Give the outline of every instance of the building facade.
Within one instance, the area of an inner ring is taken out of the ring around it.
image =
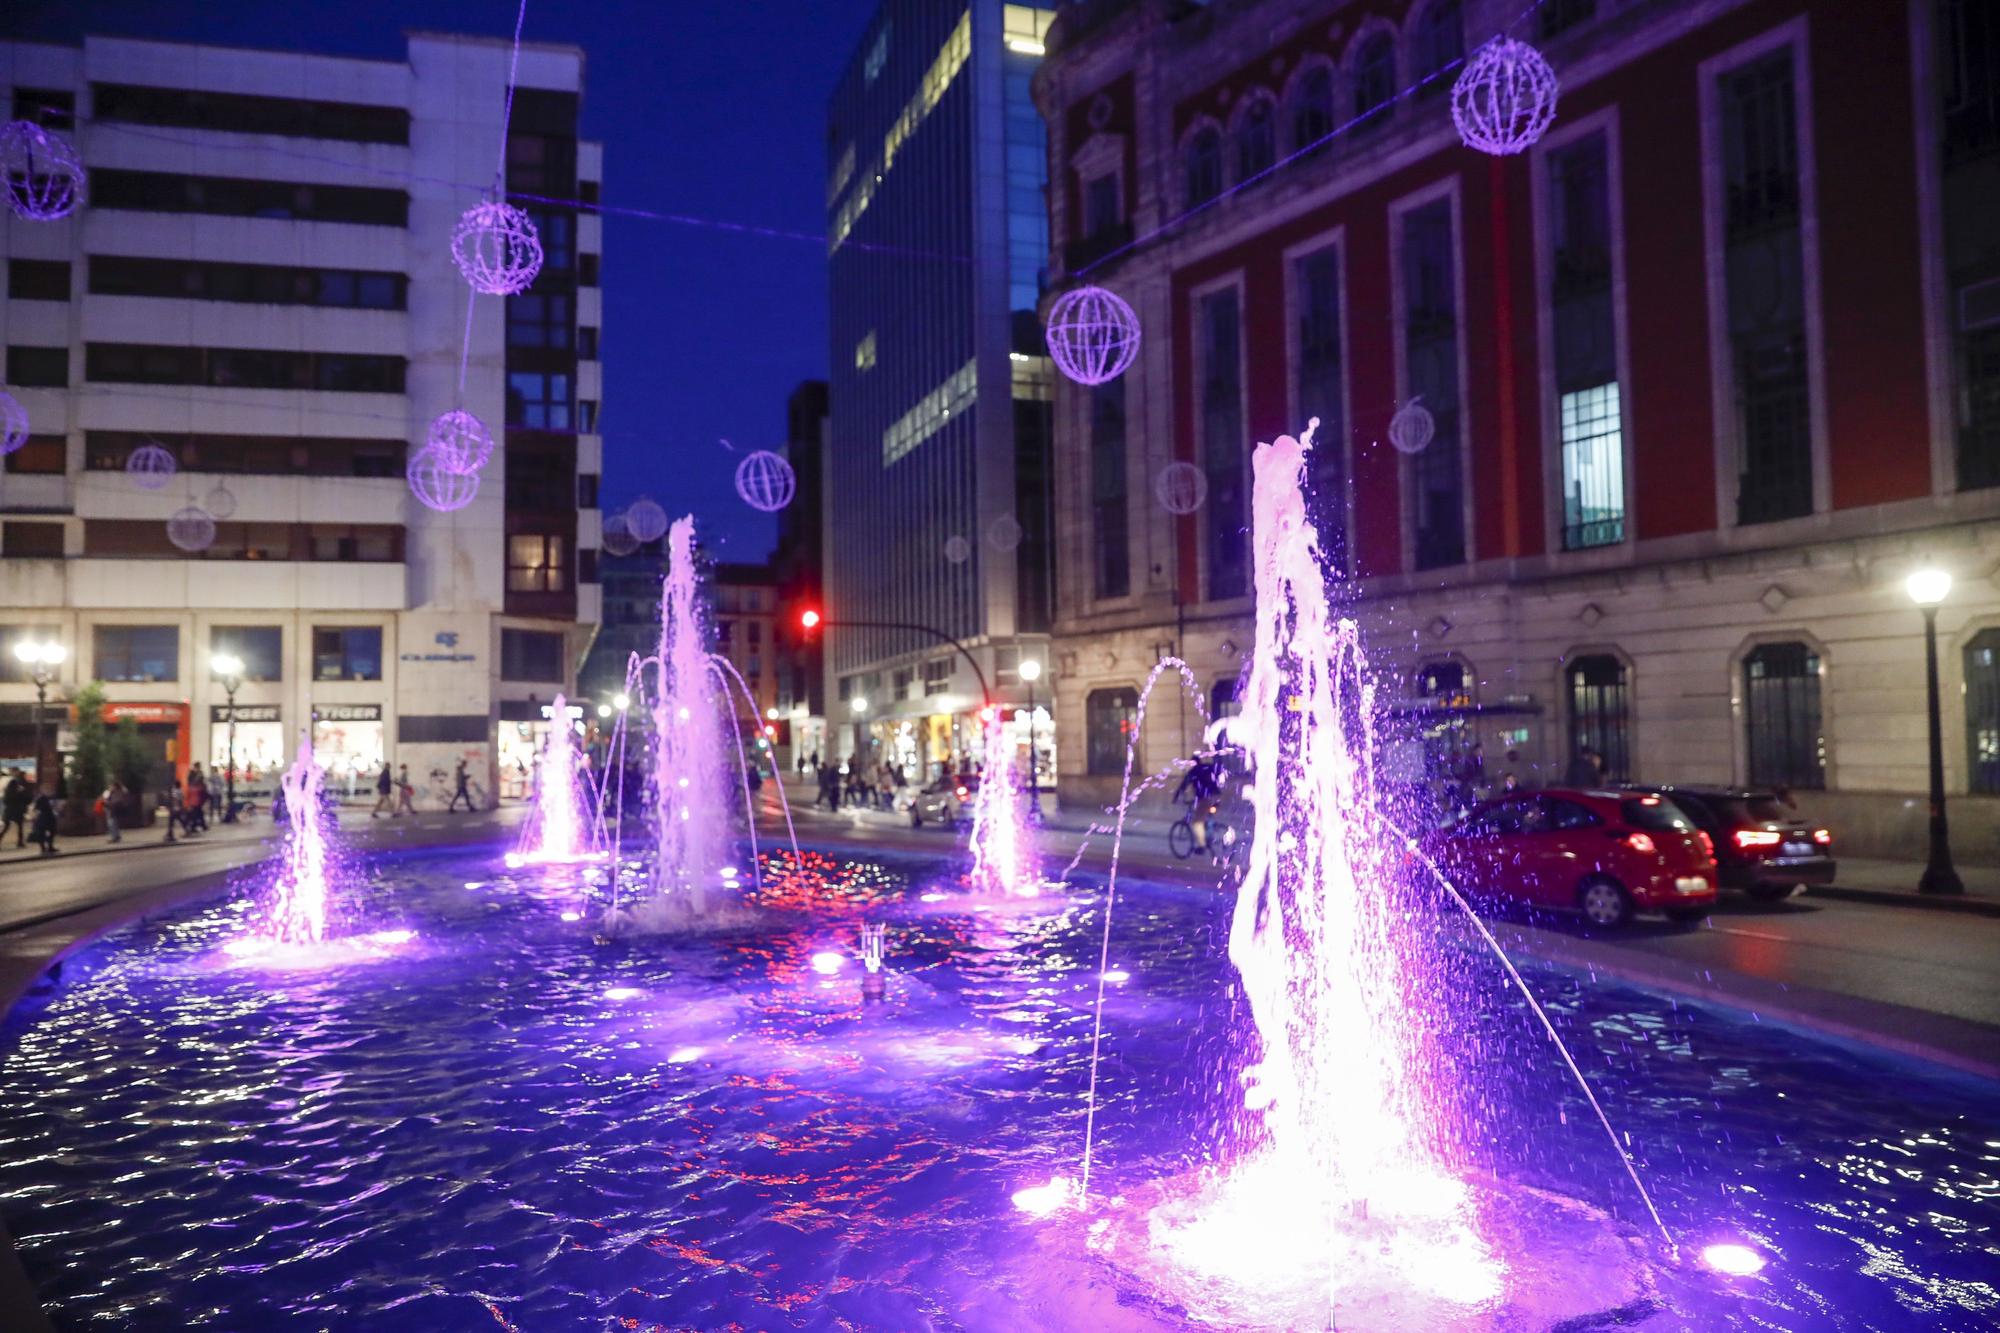
[[[829,107],[830,360],[825,648],[836,755],[897,762],[914,774],[975,750],[982,684],[1005,701],[1022,697],[1018,662],[1045,652],[1054,601],[1049,469],[1050,369],[1036,316],[1047,261],[1046,144],[1029,88],[1054,12],[991,0],[939,6],[922,0],[886,0],[870,23]],[[933,634],[869,625],[916,625],[964,643],[978,670]]]
[[[1548,0],[1527,20],[1502,0],[1249,0],[1200,6],[1168,0],[1099,0],[1063,8],[1036,89],[1050,129],[1056,282],[1097,281],[1135,304],[1146,336],[1134,369],[1101,390],[1060,385],[1055,422],[1060,581],[1054,655],[1065,794],[1098,803],[1116,789],[1141,684],[1164,653],[1190,661],[1214,711],[1228,711],[1250,638],[1246,536],[1250,447],[1320,420],[1308,496],[1330,564],[1368,639],[1394,760],[1413,781],[1437,778],[1482,745],[1487,778],[1559,781],[1582,746],[1598,751],[1615,779],[1783,784],[1855,854],[1923,855],[1927,755],[1922,621],[1903,580],[1927,562],[1957,579],[1940,617],[1947,780],[1962,855],[2000,859],[2000,117],[2000,49],[1989,7],[1959,0]],[[1502,29],[1539,47],[1563,80],[1555,124],[1529,153],[1492,158],[1461,145],[1448,110],[1459,58]],[[1141,744],[1146,772],[1192,748],[1199,709],[1156,701]],[[1177,459],[1202,470],[1206,501],[1182,517],[1155,500],[1159,472]],[[1391,419],[1414,398],[1430,412],[1435,437],[1414,455],[1391,448]]]
[[[90,173],[83,207],[59,222],[0,219],[8,283],[0,311],[7,388],[29,411],[32,436],[0,476],[0,642],[45,635],[68,647],[58,692],[103,680],[113,716],[137,716],[162,770],[227,761],[230,711],[209,659],[226,650],[245,663],[233,739],[245,789],[266,789],[306,735],[337,781],[406,762],[419,789],[464,758],[492,793],[545,731],[544,709],[571,683],[599,610],[596,582],[601,222],[571,205],[533,203],[546,263],[528,293],[473,301],[448,252],[453,224],[505,168],[508,190],[552,200],[594,200],[602,150],[577,138],[584,58],[574,47],[525,45],[505,155],[499,138],[510,60],[506,42],[412,33],[404,60],[382,61],[90,37],[80,46],[0,44],[0,94],[16,118],[40,120],[73,142]],[[433,513],[408,492],[403,467],[435,416],[459,403],[491,426],[497,444],[474,501],[454,513]],[[8,651],[0,668],[0,749],[13,759],[32,749],[32,691]],[[191,554],[168,542],[167,517],[192,504],[216,518],[214,543]],[[144,445],[162,446],[177,469],[158,490],[137,486],[126,463]]]

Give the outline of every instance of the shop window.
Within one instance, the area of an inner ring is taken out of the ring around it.
[[[1594,655],[1575,658],[1565,670],[1570,738],[1569,761],[1574,762],[1586,747],[1602,758],[1604,781],[1624,781],[1630,778],[1628,673],[1623,663],[1610,655]]]
[[[1986,629],[1975,636],[1964,650],[1965,693],[1969,788],[1974,793],[2000,795],[2000,629]]]
[[[1118,776],[1124,773],[1128,746],[1137,724],[1138,695],[1135,689],[1128,687],[1094,690],[1086,699],[1086,740],[1087,772],[1093,776]]]
[[[282,680],[282,630],[275,626],[251,626],[237,627],[219,626],[214,628],[211,641],[212,653],[234,655],[244,664],[241,677],[244,681],[273,682]]]
[[[382,679],[382,649],[383,633],[380,627],[316,627],[313,632],[314,676],[315,681],[378,681]]]
[[[511,681],[560,683],[564,680],[564,635],[560,633],[503,628],[501,632],[502,678]]]
[[[1814,789],[1824,788],[1825,742],[1821,712],[1821,659],[1805,643],[1789,642],[1759,646],[1744,659],[1744,700],[1749,781],[1754,785]]]
[[[178,626],[98,625],[93,630],[93,675],[103,681],[148,683],[173,682],[178,679]]]

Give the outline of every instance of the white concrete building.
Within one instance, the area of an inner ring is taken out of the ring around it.
[[[228,747],[227,699],[208,662],[224,649],[246,661],[234,742],[253,791],[295,753],[303,730],[335,773],[406,762],[419,792],[465,757],[489,793],[508,790],[552,696],[569,687],[600,611],[596,584],[601,221],[592,210],[533,203],[547,262],[527,294],[474,301],[448,254],[452,224],[496,180],[510,51],[505,41],[412,33],[405,60],[383,61],[89,37],[80,47],[0,42],[0,97],[16,119],[36,119],[70,139],[90,171],[85,205],[65,220],[39,223],[0,213],[6,387],[29,411],[32,437],[0,474],[0,765],[32,754],[34,688],[13,658],[12,643],[34,633],[69,649],[53,699],[103,680],[114,716],[135,715],[162,762],[215,764]],[[602,147],[576,138],[584,58],[575,47],[524,46],[506,156],[509,191],[545,199],[595,201]],[[453,514],[431,512],[408,492],[403,467],[433,418],[458,401],[461,341],[470,336],[462,404],[492,427],[497,447],[473,502]],[[167,541],[167,517],[189,503],[217,509],[214,545],[189,556]],[[151,442],[175,454],[180,470],[162,488],[142,490],[125,471],[130,453]]]

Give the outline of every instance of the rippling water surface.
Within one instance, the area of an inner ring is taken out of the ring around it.
[[[1078,1167],[1101,899],[1091,883],[1016,905],[965,897],[950,865],[814,856],[719,929],[693,937],[594,941],[591,890],[573,867],[508,871],[487,854],[385,859],[372,867],[349,931],[414,929],[413,940],[281,964],[222,955],[251,912],[238,900],[135,928],[96,947],[10,1018],[0,1079],[0,1212],[60,1324],[125,1329],[1077,1329],[1174,1327],[1171,1312],[1120,1307],[1063,1228],[1017,1212],[1011,1193]],[[1661,1262],[1643,1329],[1967,1330],[2000,1326],[2000,1090],[1615,984],[1532,968],[1528,974],[1635,1154],[1671,1228],[1689,1242],[1744,1238],[1773,1256],[1762,1277],[1728,1280]],[[1107,1196],[1199,1163],[1229,1100],[1241,1029],[1224,957],[1228,902],[1214,893],[1130,884],[1121,891],[1106,1026],[1098,1179]],[[1643,1234],[1644,1212],[1594,1122],[1493,968],[1469,965],[1456,1029],[1482,1071],[1469,1095],[1483,1107],[1493,1171],[1592,1200]],[[863,919],[889,923],[889,985],[880,1002],[864,1001],[854,938]],[[813,966],[825,951],[847,956],[832,976]]]

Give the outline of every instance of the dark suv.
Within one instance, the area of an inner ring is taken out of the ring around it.
[[[1740,889],[1759,901],[1781,901],[1801,886],[1833,883],[1836,868],[1829,830],[1802,819],[1771,791],[1728,787],[1664,786],[1644,788],[1669,796],[1713,842],[1720,887]]]

